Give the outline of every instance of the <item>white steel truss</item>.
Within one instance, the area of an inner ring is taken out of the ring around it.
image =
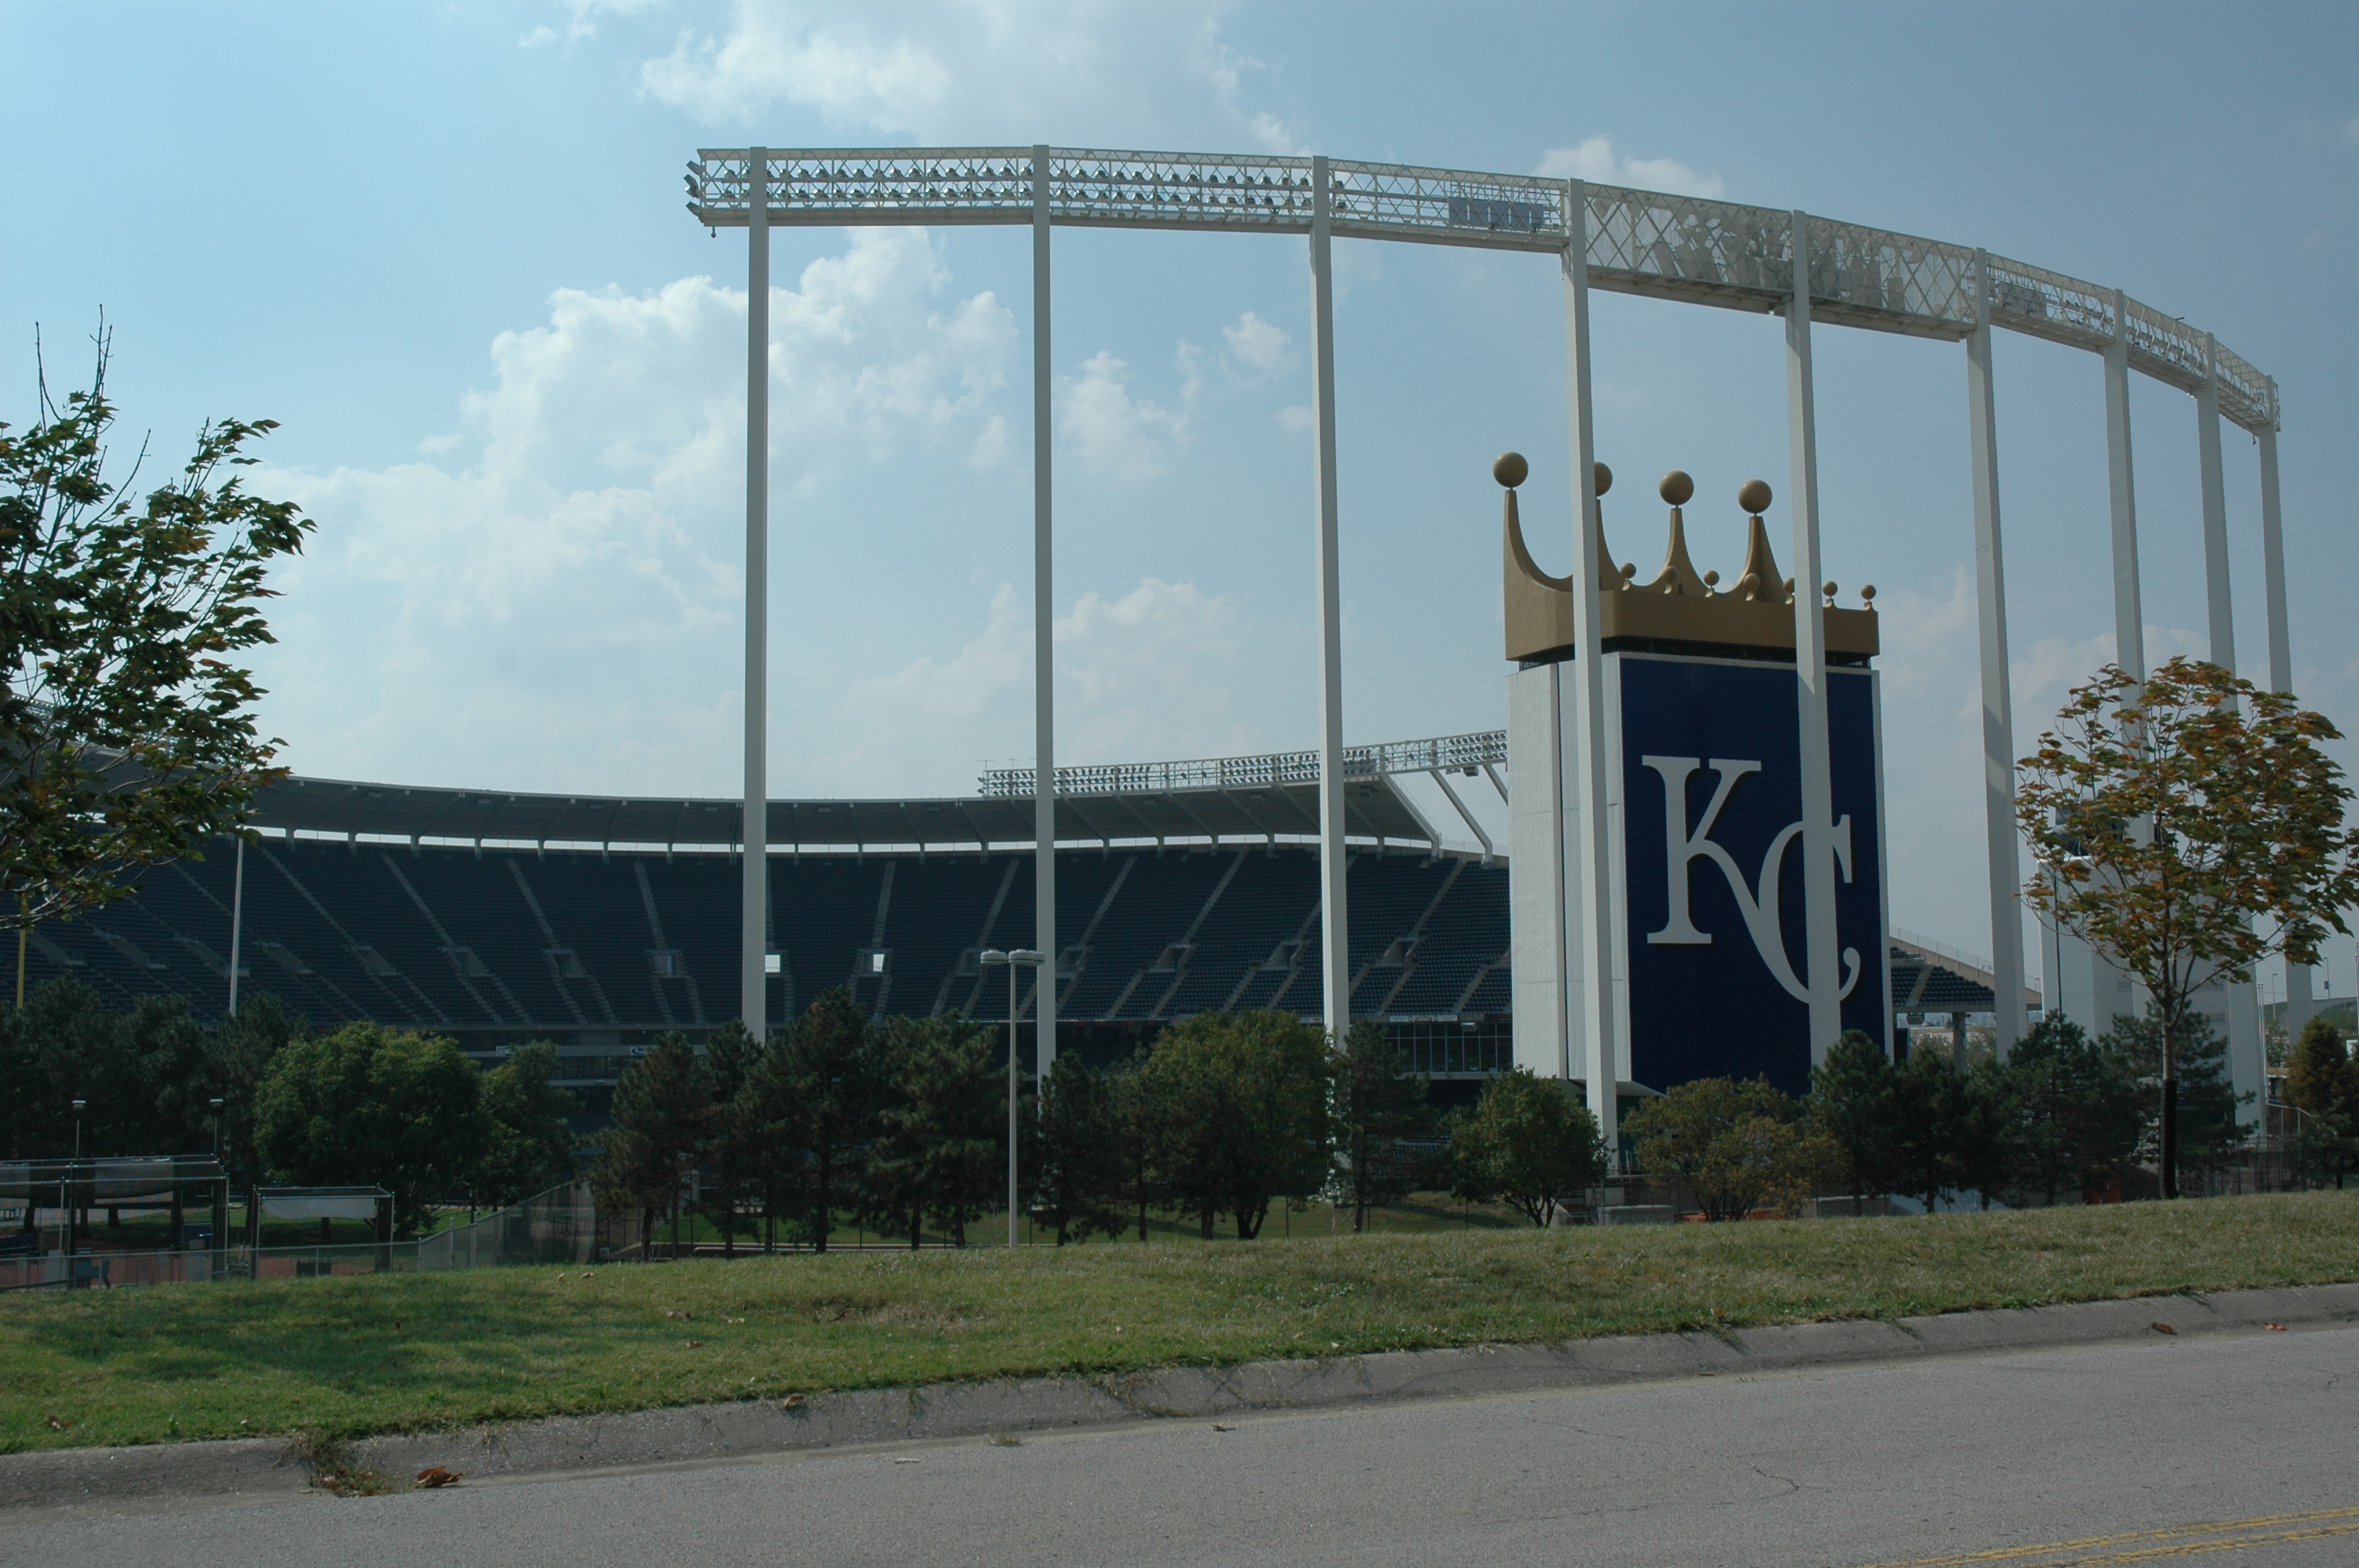
[[[1588,281],[1593,287],[1764,312],[1784,311],[1794,276],[1790,214],[1739,203],[1585,183]],[[769,226],[1033,224],[1036,207],[1032,147],[765,151]],[[1310,157],[1154,153],[1050,148],[1048,204],[1051,224],[1309,234],[1312,220]],[[1989,256],[1991,325],[2102,353],[2119,332],[2133,368],[2190,393],[2212,381],[2223,416],[2255,433],[2277,427],[2275,382],[2193,327],[2151,308],[2105,288],[2027,264]],[[1563,248],[1568,181],[1332,159],[1328,165],[1334,235],[1550,253]],[[1973,248],[1813,217],[1809,226],[1809,292],[1813,320],[1956,341],[1970,335],[1977,320]],[[709,228],[748,225],[753,152],[707,148],[688,168],[689,210]]]
[[[1059,767],[1055,772],[1055,793],[1060,796],[1147,793],[1317,784],[1320,757],[1316,750],[1174,762]],[[1454,736],[1345,748],[1343,771],[1347,780],[1449,770],[1473,774],[1485,766],[1504,767],[1507,758],[1506,731],[1491,730]],[[1033,793],[1036,775],[1031,768],[990,769],[980,775],[978,794],[986,797],[1021,796]]]

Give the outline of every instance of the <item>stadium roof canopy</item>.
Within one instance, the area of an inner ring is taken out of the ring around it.
[[[598,796],[426,787],[293,777],[264,790],[251,821],[286,833],[467,842],[734,846],[740,830],[741,806],[733,799]],[[1315,838],[1318,829],[1316,753],[1307,752],[1190,762],[1062,768],[1057,776],[1056,836],[1059,842]],[[871,849],[1031,844],[1035,834],[1031,773],[1004,769],[984,774],[975,796],[932,799],[773,800],[768,806],[768,835],[774,847]],[[1505,733],[1492,732],[1352,749],[1346,752],[1347,836],[1364,841],[1403,841],[1440,848],[1440,831],[1394,781],[1399,773],[1486,774],[1504,795]]]

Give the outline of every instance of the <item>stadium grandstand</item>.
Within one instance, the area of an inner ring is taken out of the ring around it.
[[[588,1092],[593,1112],[627,1059],[669,1029],[699,1038],[735,1013],[739,806],[734,801],[517,794],[292,778],[264,792],[244,860],[239,967],[242,995],[270,991],[315,1025],[363,1019],[446,1034],[485,1060],[527,1039],[557,1042],[567,1084]],[[1098,1063],[1126,1054],[1168,1022],[1203,1011],[1277,1007],[1318,1016],[1321,989],[1314,752],[1059,770],[1057,810],[1060,927],[1055,968],[1060,1046]],[[1023,946],[1034,930],[1031,773],[985,773],[976,795],[945,799],[772,801],[769,1018],[789,1019],[824,988],[843,983],[876,1015],[1006,1017],[1006,972],[981,966],[982,949]],[[1459,788],[1505,790],[1502,731],[1353,749],[1346,755],[1353,1016],[1385,1020],[1418,1071],[1467,1092],[1512,1063],[1507,870]],[[228,1006],[233,904],[240,899],[234,842],[146,872],[133,898],[32,933],[25,955],[30,984],[71,973],[116,1007],[153,992],[186,996],[199,1017],[217,1018]],[[1914,941],[1893,944],[1894,1000],[1906,1020],[1990,1011],[1990,977],[1964,959]],[[1428,775],[1481,847],[1451,844],[1402,782]],[[1028,972],[1017,1013],[1031,1012]]]

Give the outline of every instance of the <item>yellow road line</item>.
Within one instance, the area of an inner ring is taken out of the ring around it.
[[[2247,1546],[2314,1539],[2359,1532],[2359,1506],[2166,1527],[2031,1545],[1864,1565],[1868,1568],[1964,1568],[1976,1564],[2031,1563],[2035,1559],[2049,1559],[2038,1568],[2085,1568],[2240,1549]],[[2239,1539],[2194,1541],[2188,1537],[2233,1535]],[[2105,1554],[2104,1548],[2126,1549]]]

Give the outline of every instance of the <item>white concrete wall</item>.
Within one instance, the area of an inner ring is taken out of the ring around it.
[[[1566,963],[1564,819],[1560,813],[1564,790],[1565,697],[1560,664],[1512,671],[1507,677],[1507,720],[1513,1034],[1515,1063],[1544,1076],[1566,1076],[1568,1068],[1564,976]]]

